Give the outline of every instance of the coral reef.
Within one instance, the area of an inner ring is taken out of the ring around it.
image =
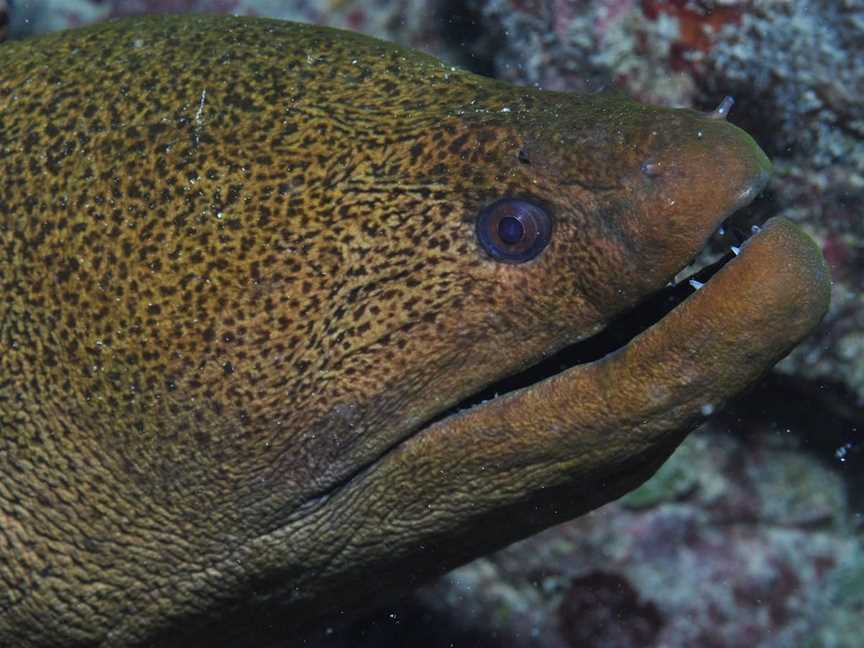
[[[652,602],[642,600],[629,581],[618,574],[598,571],[573,579],[570,583],[558,608],[562,636],[574,648],[625,648],[631,646],[649,646],[654,644],[664,624],[664,620],[659,610]]]

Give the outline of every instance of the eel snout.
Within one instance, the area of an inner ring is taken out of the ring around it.
[[[651,188],[640,187],[646,199],[643,205],[645,216],[640,221],[662,233],[679,235],[689,239],[689,251],[694,252],[700,248],[711,233],[731,214],[750,203],[766,187],[772,172],[771,162],[748,133],[718,117],[689,112],[680,116],[681,123],[669,129],[668,139],[651,160],[661,168],[643,167],[642,171],[654,179]],[[682,251],[671,248],[671,255]]]
[[[629,261],[620,265],[627,275],[622,275],[617,267],[612,269],[602,304],[616,304],[615,293],[640,300],[660,289],[691,260],[698,255],[708,239],[729,216],[751,202],[767,185],[772,171],[771,162],[749,134],[717,115],[728,112],[728,102],[724,102],[714,113],[707,114],[690,110],[648,112],[644,120],[633,127],[630,138],[640,143],[636,159],[629,163],[620,198],[626,207],[618,221],[630,250]],[[625,158],[626,149],[618,153]]]

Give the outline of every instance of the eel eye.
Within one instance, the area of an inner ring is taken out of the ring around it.
[[[482,247],[493,259],[509,263],[519,263],[527,261],[537,256],[549,242],[552,228],[552,221],[546,210],[534,203],[520,199],[504,198],[489,205],[480,212],[476,225],[476,235]]]

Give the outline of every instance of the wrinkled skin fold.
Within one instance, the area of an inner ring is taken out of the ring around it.
[[[510,86],[449,67],[431,57],[346,32],[259,19],[166,17],[111,23],[0,47],[0,644],[20,646],[188,646],[291,637],[487,552],[606,503],[645,481],[704,416],[753,383],[817,325],[828,306],[829,278],[817,246],[790,221],[774,218],[707,284],[621,349],[463,411],[446,413],[471,395],[601,330],[668,283],[730,213],[748,203],[767,183],[771,165],[749,136],[717,115],[644,106],[612,93],[584,97]],[[477,214],[505,197],[529,201],[551,218],[549,243],[536,257],[518,264],[493,259],[476,238]]]

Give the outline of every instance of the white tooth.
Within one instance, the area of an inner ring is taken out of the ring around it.
[[[761,230],[760,226],[756,225],[753,225],[751,228],[751,232],[754,234],[756,234],[760,232]]]
[[[705,284],[694,279],[690,279],[689,282],[690,286],[696,290],[697,290],[701,289],[704,285]]]
[[[731,250],[733,253],[736,256],[740,254],[740,248],[736,246],[731,246]]]
[[[725,229],[722,225],[720,228],[719,226],[718,232],[717,232],[720,237],[725,236]]]

